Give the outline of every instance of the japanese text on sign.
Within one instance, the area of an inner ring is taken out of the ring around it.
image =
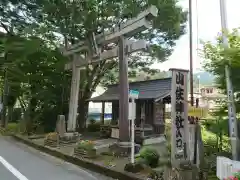
[[[172,109],[171,114],[172,125],[171,148],[171,162],[174,167],[179,167],[180,163],[188,159],[189,159],[189,146],[188,148],[189,140],[189,134],[188,113],[188,109],[187,94],[188,96],[187,87],[188,71],[179,69],[171,69],[172,71],[172,75],[171,96],[171,105]]]
[[[176,147],[177,151],[179,151],[183,152],[184,150],[183,134],[184,132],[184,89],[183,87],[185,82],[184,81],[184,74],[180,73],[182,72],[177,72],[176,75],[176,93],[175,91],[176,99],[176,103],[175,107],[176,113],[175,121],[176,125]],[[183,158],[183,154],[181,152],[181,156],[180,154],[175,154],[176,158]]]

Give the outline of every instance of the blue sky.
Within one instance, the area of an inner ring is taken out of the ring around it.
[[[193,0],[193,21],[194,51],[194,70],[197,71],[201,68],[201,63],[202,59],[198,56],[197,49],[201,48],[201,46],[197,39],[205,41],[213,41],[217,35],[221,30],[220,15],[220,9],[219,0]],[[169,59],[169,60],[163,63],[154,65],[154,66],[162,70],[167,70],[170,68],[180,68],[189,69],[189,33],[183,36],[178,40],[175,48],[173,53]],[[229,29],[236,28],[240,27],[240,0],[226,0],[227,4],[228,25]],[[183,8],[188,9],[188,0],[180,0],[180,4]],[[198,7],[198,27],[197,29],[196,7],[196,3]]]

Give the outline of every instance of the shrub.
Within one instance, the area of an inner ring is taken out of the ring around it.
[[[12,117],[12,121],[10,122],[15,122],[15,123],[19,120],[21,119],[22,113],[22,109],[20,108],[14,108],[13,110]]]
[[[167,141],[171,141],[171,131],[172,133],[171,128],[171,124],[167,123],[169,124],[166,124],[165,129],[165,133],[166,139]]]
[[[94,146],[95,148],[95,143],[92,141],[86,140],[82,140],[78,143],[77,148],[87,150],[94,150],[95,149]]]
[[[227,178],[224,178],[224,180],[239,180],[240,176],[240,173],[238,172],[234,174],[234,175]]]
[[[156,150],[154,149],[148,148],[145,148],[141,149],[139,154],[136,157],[138,162],[141,162],[147,165],[148,165],[153,168],[157,167],[158,165],[159,160],[160,156]]]
[[[124,170],[128,172],[137,173],[143,170],[145,168],[142,166],[143,165],[138,163],[132,164],[133,163],[129,163],[125,165]]]
[[[19,127],[17,123],[8,123],[6,129],[6,131],[12,133],[16,133],[18,131]]]
[[[171,142],[168,142],[166,146],[168,155],[171,155]]]
[[[90,119],[89,122],[89,124],[95,124],[96,122],[96,120],[94,119]]]
[[[89,132],[99,132],[100,130],[100,126],[101,126],[100,122],[96,122],[96,120],[92,120],[94,119],[90,120],[90,123],[89,123],[87,128]]]
[[[101,126],[100,131],[100,136],[103,138],[107,138],[111,137],[111,130],[112,130],[110,125],[103,125],[105,126]]]
[[[51,140],[57,141],[59,137],[58,133],[54,132],[50,133],[48,133],[45,138]]]
[[[234,177],[238,178],[239,180],[240,178],[240,172],[236,172],[234,175]]]
[[[164,175],[162,171],[161,172],[153,171],[148,175],[148,179],[149,178],[153,180],[164,180]]]

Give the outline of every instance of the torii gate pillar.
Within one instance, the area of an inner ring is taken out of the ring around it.
[[[126,57],[125,46],[125,39],[122,35],[119,39],[119,139],[122,141],[127,142],[130,140],[129,128],[129,122],[128,118],[129,110],[128,106],[129,102],[129,92],[128,73],[128,58]]]

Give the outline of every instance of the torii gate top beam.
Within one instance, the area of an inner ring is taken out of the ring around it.
[[[124,23],[122,23],[117,26],[111,31],[106,33],[102,33],[96,36],[97,43],[101,45],[116,41],[118,37],[123,35],[127,37],[131,37],[132,35],[142,31],[149,28],[151,26],[150,21],[152,18],[157,16],[158,14],[158,10],[156,7],[156,6],[151,5],[149,8],[139,14],[138,15],[138,16],[132,19],[131,19]]]
[[[89,63],[86,59],[82,58],[80,59],[82,60],[74,61],[76,67],[81,67],[86,65],[89,64],[99,63],[100,61],[112,59],[118,57],[118,49],[120,48],[116,47],[110,50],[106,51],[105,51],[100,54],[100,56],[93,57]],[[140,50],[147,51],[149,47],[147,43],[143,40],[134,41],[128,40],[126,44],[126,52],[130,54]],[[68,70],[72,68],[72,63],[68,63],[65,65],[65,69]]]
[[[96,36],[96,44],[100,46],[105,45],[112,42],[116,42],[120,36],[122,36],[131,37],[132,35],[147,29],[150,27],[150,22],[151,18],[156,17],[158,13],[158,9],[154,6],[150,6],[149,8],[142,12],[136,17],[127,21],[127,22],[119,24],[119,25],[115,27],[112,31],[106,32],[104,32]],[[88,49],[85,42],[83,41],[82,41],[78,43],[71,46],[67,49],[66,49],[64,53],[66,56]]]

